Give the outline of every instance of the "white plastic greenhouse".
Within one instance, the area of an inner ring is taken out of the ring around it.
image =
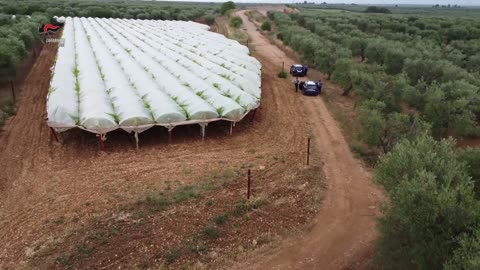
[[[93,18],[76,18],[66,17],[63,33],[64,47],[59,47],[47,101],[48,125],[58,133],[77,127],[103,136],[109,131],[120,129],[137,134],[155,126],[164,126],[170,131],[177,125],[200,124],[203,135],[205,126],[210,122],[220,120],[230,121],[233,125],[259,106],[261,94],[261,64],[254,58],[249,56],[248,48],[219,34],[208,31],[208,26],[192,22]]]

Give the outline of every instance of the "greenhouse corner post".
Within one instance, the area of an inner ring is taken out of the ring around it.
[[[105,151],[105,146],[103,136],[103,134],[99,134],[98,137],[99,137],[100,147],[101,151]]]
[[[235,126],[236,122],[231,122],[230,129],[230,135],[233,135],[235,132]]]
[[[202,123],[201,125],[200,123],[201,128],[201,132],[202,140],[203,141],[205,140],[206,130],[207,124]]]
[[[134,136],[136,144],[136,150],[140,149],[139,148],[139,141],[138,132],[136,131],[134,131]]]
[[[172,143],[172,132],[173,128],[168,128],[168,143]]]

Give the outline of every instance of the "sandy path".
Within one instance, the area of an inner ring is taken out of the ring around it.
[[[381,193],[371,182],[371,176],[353,156],[349,147],[335,121],[329,113],[322,99],[302,96],[297,97],[302,100],[310,118],[315,145],[320,153],[322,158],[328,187],[322,208],[310,231],[299,238],[290,239],[283,245],[272,252],[255,256],[245,263],[249,268],[262,269],[340,269],[361,267],[366,258],[370,258],[376,236],[375,219],[378,199]],[[258,31],[253,23],[248,20],[244,10],[238,12],[250,37],[251,42],[255,47],[256,53],[269,58],[280,66],[283,61],[287,68],[295,61],[290,58],[280,49],[274,45]],[[246,267],[243,265],[238,268]]]

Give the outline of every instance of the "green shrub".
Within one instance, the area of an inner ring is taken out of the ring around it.
[[[12,99],[7,99],[9,100],[4,101],[0,107],[1,112],[2,111],[8,116],[14,115],[16,110],[15,109],[15,104]]]
[[[215,239],[219,237],[220,235],[219,231],[213,226],[209,225],[207,225],[204,230],[204,234],[208,237],[212,239]]]
[[[279,78],[287,78],[288,74],[285,70],[281,70],[278,75]]]
[[[265,31],[271,31],[271,25],[269,21],[265,21],[261,26],[261,29]]]
[[[241,18],[238,16],[233,17],[230,21],[230,26],[236,28],[240,28],[240,26],[241,26],[243,22]]]
[[[205,20],[208,25],[212,25],[215,21],[215,16],[211,14],[210,14],[206,16],[205,15]]]
[[[217,225],[221,225],[225,223],[228,219],[228,215],[224,214],[225,215],[220,215],[215,218],[215,222]]]

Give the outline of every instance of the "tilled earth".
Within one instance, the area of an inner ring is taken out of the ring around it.
[[[166,129],[155,128],[140,135],[140,149],[136,150],[131,136],[119,131],[108,135],[105,152],[99,151],[96,136],[85,132],[71,130],[60,137],[61,144],[54,141],[45,122],[46,99],[50,78],[50,71],[56,52],[55,47],[49,45],[44,47],[37,62],[24,82],[22,96],[17,109],[17,115],[8,122],[0,136],[0,269],[32,268],[37,269],[65,268],[88,269],[181,267],[190,266],[197,268],[226,268],[234,262],[247,257],[254,249],[276,245],[282,238],[297,234],[306,228],[317,212],[323,191],[321,153],[314,150],[310,166],[305,166],[306,144],[310,131],[310,113],[303,105],[303,99],[297,98],[289,81],[277,78],[278,66],[260,54],[255,55],[263,64],[262,106],[256,113],[254,121],[250,121],[251,115],[238,124],[234,134],[229,136],[229,123],[213,123],[208,126],[206,141],[201,140],[199,126],[180,127],[173,130],[173,143],[168,144]],[[253,177],[253,197],[246,201],[246,170],[251,168]]]

